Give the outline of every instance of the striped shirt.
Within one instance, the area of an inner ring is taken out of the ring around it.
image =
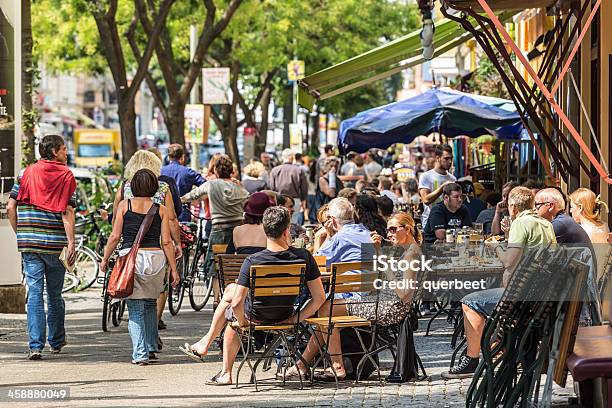
[[[18,203],[17,210],[17,237],[18,251],[23,252],[32,252],[50,254],[59,254],[67,244],[67,237],[65,231],[61,213],[55,213],[43,210],[31,205]],[[15,184],[12,189],[10,194],[10,198],[16,199],[18,194],[19,184]],[[76,197],[74,194],[69,203],[70,206],[76,207]]]

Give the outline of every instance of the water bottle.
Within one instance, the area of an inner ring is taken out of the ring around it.
[[[329,173],[329,187],[333,189],[337,188],[336,187],[336,173],[335,169],[332,169]]]

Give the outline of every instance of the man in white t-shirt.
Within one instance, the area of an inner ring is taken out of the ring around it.
[[[368,181],[370,181],[374,178],[379,176],[383,168],[375,159],[375,151],[371,150],[367,152],[364,167]]]
[[[430,213],[431,207],[442,199],[442,192],[444,185],[456,181],[456,179],[449,171],[453,163],[453,155],[452,148],[447,144],[436,145],[434,152],[435,162],[434,168],[421,174],[419,181],[419,191],[424,207],[423,213],[421,217],[421,224],[425,226]]]

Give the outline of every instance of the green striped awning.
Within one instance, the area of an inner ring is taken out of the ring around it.
[[[377,80],[383,79],[408,68],[425,62],[422,53],[420,34],[421,28],[412,33],[345,61],[305,77],[298,82],[298,104],[304,108],[311,110],[316,100],[323,100],[366,85]],[[465,31],[458,23],[447,19],[442,19],[434,23],[435,29],[433,44],[434,48],[434,58],[450,50],[466,41],[472,37],[470,33]],[[499,17],[504,22],[513,16],[516,12],[504,12]]]

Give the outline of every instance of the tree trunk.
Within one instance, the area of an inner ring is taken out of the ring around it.
[[[266,146],[267,142],[267,135],[269,124],[268,118],[269,116],[269,108],[271,100],[272,92],[272,87],[270,87],[265,89],[262,97],[261,104],[261,108],[262,118],[260,126],[258,131],[255,136],[255,150],[254,157],[259,158],[260,154],[265,151]]]
[[[22,140],[22,163],[24,167],[35,162],[35,136],[34,129],[38,120],[39,115],[33,106],[33,94],[35,86],[34,72],[36,68],[33,62],[32,53],[33,40],[32,36],[31,15],[31,0],[21,0],[22,6],[22,129],[23,133]]]
[[[285,90],[289,96],[286,99],[285,104],[283,110],[283,144],[282,148],[285,149],[290,147],[290,125],[293,120],[293,104],[292,100],[293,96],[292,87],[285,87]]]
[[[224,141],[226,153],[231,159],[234,163],[238,164],[240,170],[240,165],[239,154],[237,144],[237,132],[238,128],[237,115],[237,103],[234,97],[232,103],[230,106],[230,110],[228,120],[227,140]]]
[[[125,165],[137,150],[136,131],[135,120],[136,116],[135,112],[134,103],[119,103],[119,117],[122,145],[122,161]]]
[[[181,100],[177,100],[170,103],[168,109],[168,114],[165,119],[167,128],[169,135],[170,143],[178,143],[185,147],[185,120],[184,116],[185,108],[185,102]]]

